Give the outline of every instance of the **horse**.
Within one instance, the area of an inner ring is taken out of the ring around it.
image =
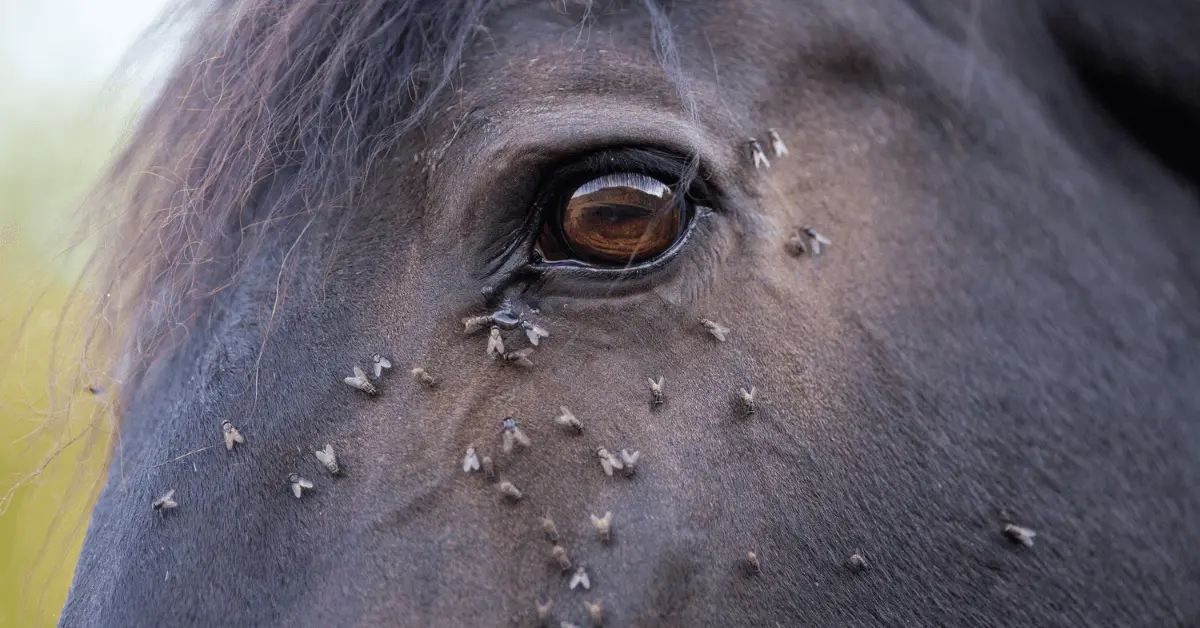
[[[1188,2],[849,0],[792,1],[218,0],[190,13],[187,43],[98,190],[113,225],[89,275],[99,288],[93,352],[108,351],[120,431],[60,620],[60,626],[745,626],[864,625],[1195,626],[1200,617],[1195,549],[1200,546],[1200,410],[1198,153],[1200,56],[1192,31],[1200,12]]]

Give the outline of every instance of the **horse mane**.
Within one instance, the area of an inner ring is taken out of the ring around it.
[[[201,9],[180,12],[195,19],[178,60],[94,192],[87,223],[98,224],[103,246],[91,258],[84,279],[92,294],[105,295],[95,307],[96,328],[86,333],[89,351],[121,359],[113,377],[123,389],[139,377],[164,340],[177,331],[186,331],[206,298],[235,282],[276,222],[298,218],[312,221],[319,211],[344,206],[371,165],[386,148],[421,123],[448,85],[484,13],[495,0],[360,0],[352,2],[321,0],[215,0]]]

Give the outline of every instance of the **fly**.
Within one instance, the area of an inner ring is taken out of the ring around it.
[[[491,329],[486,352],[489,357],[495,358],[504,356],[505,350],[503,339],[499,327],[493,326]]]
[[[549,332],[543,328],[535,324],[526,321],[522,321],[522,326],[530,343],[535,346],[539,345],[541,338],[549,337]]]
[[[751,137],[747,140],[746,145],[754,167],[757,171],[760,167],[770,168],[770,163],[762,149],[761,145],[756,138]]]
[[[374,376],[377,380],[381,377],[383,370],[392,368],[392,364],[388,359],[379,354],[375,354],[372,358],[373,364],[373,370]]]
[[[768,130],[768,137],[774,156],[779,157],[785,156],[789,154],[789,151],[776,130],[772,128]]]
[[[339,465],[337,457],[331,444],[326,444],[324,449],[313,451],[318,460],[331,474],[336,476],[341,474],[341,469]]]
[[[344,378],[344,383],[369,395],[373,396],[378,393],[378,389],[369,381],[365,372],[357,366],[353,366],[353,376]]]
[[[709,319],[700,319],[700,323],[718,342],[726,342],[726,336],[730,333],[730,329],[716,322]]]
[[[519,444],[523,447],[527,447],[531,446],[531,441],[523,432],[520,428],[517,421],[511,417],[506,417],[502,423],[502,451],[506,454],[511,453],[515,444]]]
[[[573,429],[577,433],[581,433],[583,430],[583,425],[573,414],[569,409],[564,406],[560,406],[560,414],[554,418],[556,424]]]
[[[221,427],[224,441],[227,451],[232,450],[235,444],[243,444],[245,439],[229,420],[222,420]]]
[[[160,514],[170,509],[176,508],[178,504],[174,499],[175,489],[171,489],[166,492],[153,501],[152,506],[154,510],[160,512]]]
[[[743,388],[739,388],[739,395],[742,403],[743,409],[746,415],[752,415],[756,414],[756,388],[752,386],[748,392]]]
[[[623,462],[605,448],[598,448],[597,453],[601,465],[607,476],[612,476],[614,469],[620,470],[624,467]]]
[[[466,454],[463,460],[462,465],[463,471],[468,473],[480,470],[480,461],[474,447],[469,445],[466,449]]]
[[[308,489],[312,489],[315,485],[309,480],[302,477],[296,473],[291,473],[288,477],[288,483],[290,486],[292,494],[298,499],[302,496],[303,490]]]
[[[665,400],[663,389],[665,381],[664,376],[659,376],[657,381],[651,378],[648,378],[649,387],[652,395],[652,402],[653,406],[662,406]]]

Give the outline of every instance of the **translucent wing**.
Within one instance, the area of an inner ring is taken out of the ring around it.
[[[504,344],[498,327],[493,327],[490,334],[487,349],[487,355],[492,356],[503,356],[505,352]]]
[[[525,322],[523,326],[530,343],[535,346],[539,345],[540,339],[549,336],[549,332],[538,325]]]
[[[525,447],[531,446],[531,442],[530,440],[519,427],[512,431],[513,438],[520,444]]]
[[[486,327],[491,321],[491,316],[481,316],[469,317],[462,319],[464,326],[464,333],[469,335],[479,331]]]
[[[298,499],[301,498],[302,492],[302,486],[298,483],[292,483],[291,487],[294,497]]]
[[[572,577],[569,584],[569,589],[574,590],[577,586],[581,586],[586,590],[590,589],[590,580],[585,570],[581,567]]]
[[[475,450],[473,447],[468,447],[463,462],[463,471],[468,472],[475,471],[480,469],[480,462]]]
[[[509,353],[505,355],[505,359],[520,366],[527,368],[533,367],[533,364],[529,357],[535,350],[531,347],[527,347],[520,350]]]
[[[339,470],[337,458],[331,444],[326,444],[325,449],[315,451],[314,453],[317,459],[331,472],[336,474]]]
[[[511,453],[513,449],[515,440],[514,435],[512,430],[507,430],[507,429],[502,432],[502,451],[506,454]]]

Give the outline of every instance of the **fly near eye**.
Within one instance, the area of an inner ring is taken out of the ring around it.
[[[687,200],[665,183],[650,176],[636,173],[614,173],[590,180],[579,186],[563,201],[560,210],[548,217],[539,245],[543,258],[550,262],[570,259],[596,265],[626,265],[645,261],[663,254],[678,240],[687,225]]]

